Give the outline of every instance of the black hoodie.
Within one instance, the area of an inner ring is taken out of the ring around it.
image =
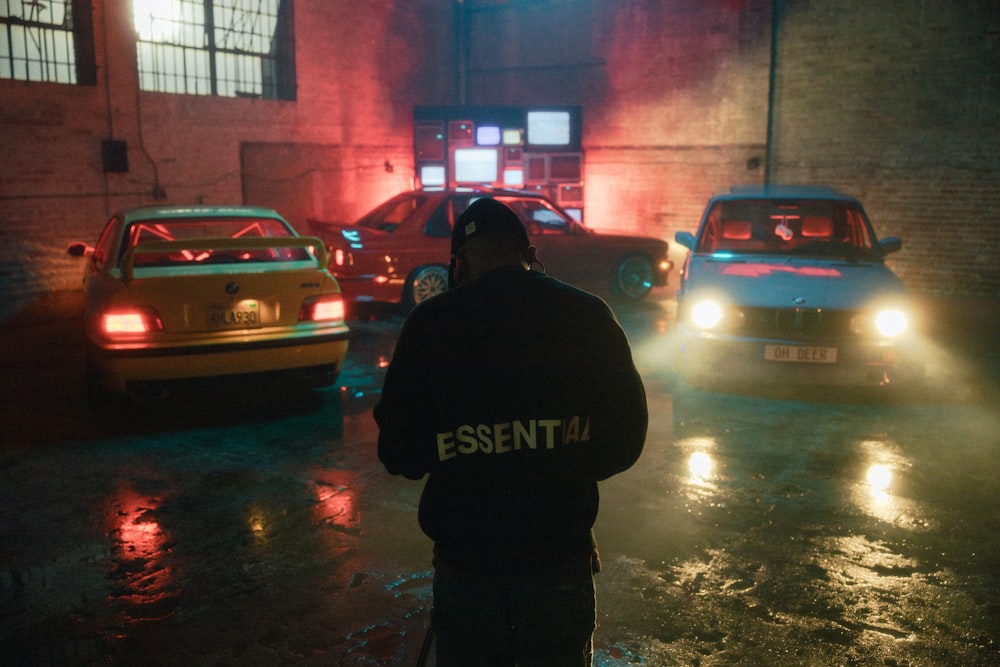
[[[597,482],[629,468],[642,452],[648,421],[645,393],[623,331],[605,301],[545,275],[520,268],[501,268],[416,306],[403,326],[374,416],[379,428],[378,456],[389,472],[417,480],[429,473],[420,504],[419,519],[422,529],[435,543],[435,557],[455,568],[482,574],[517,574],[557,568],[595,551],[591,531],[598,509]]]

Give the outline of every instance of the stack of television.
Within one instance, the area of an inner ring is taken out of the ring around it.
[[[414,109],[414,154],[418,188],[444,188],[485,186],[538,192],[547,195],[580,221],[583,216],[583,154],[581,146],[581,107],[457,107],[427,106]]]

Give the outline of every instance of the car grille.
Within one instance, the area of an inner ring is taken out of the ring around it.
[[[850,334],[850,325],[853,311],[800,308],[742,308],[730,321],[735,324],[734,332],[750,336],[772,338],[815,339],[846,336]]]

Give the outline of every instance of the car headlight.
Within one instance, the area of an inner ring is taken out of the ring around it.
[[[854,333],[862,335],[876,335],[888,338],[895,338],[904,333],[909,328],[909,318],[906,312],[897,308],[884,308],[853,317],[851,324],[851,329]]]
[[[882,335],[888,337],[896,337],[903,333],[908,328],[908,320],[907,316],[903,311],[896,309],[887,309],[878,312],[875,317],[875,329]]]
[[[694,304],[691,309],[691,319],[695,325],[703,329],[710,329],[719,325],[723,318],[724,312],[721,305],[717,302],[712,300],[703,300]]]

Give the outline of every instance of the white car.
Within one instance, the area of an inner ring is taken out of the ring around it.
[[[905,378],[915,370],[908,357],[913,325],[910,300],[901,280],[885,265],[885,257],[903,246],[897,236],[878,240],[859,200],[827,188],[786,186],[736,188],[710,198],[696,234],[676,232],[675,241],[690,250],[681,273],[678,295],[678,369],[683,378],[697,382],[744,381],[785,384],[883,386]]]

